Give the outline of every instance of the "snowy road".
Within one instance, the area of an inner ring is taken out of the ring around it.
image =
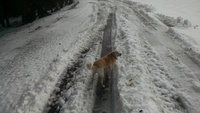
[[[75,54],[80,52],[78,51],[85,48],[83,46],[90,42],[82,37],[90,27],[94,24],[95,20],[95,15],[96,10],[93,4],[86,2],[82,2],[74,9],[69,11],[64,9],[56,13],[52,16],[43,18],[21,28],[21,30],[7,35],[1,38],[0,45],[0,97],[0,113],[19,112],[23,112],[27,113],[31,111],[33,112],[37,112],[42,110],[46,101],[47,103],[48,96],[46,97],[54,88],[54,86],[58,79],[65,69],[66,66],[69,65],[72,59],[76,58]],[[93,38],[88,38],[90,40]]]
[[[118,82],[117,87],[119,91],[119,100],[121,101],[122,113],[188,113],[200,113],[200,83],[198,79],[200,79],[199,52],[198,46],[194,47],[183,41],[182,35],[178,35],[174,29],[167,26],[160,21],[148,5],[143,5],[139,3],[127,0],[86,0],[80,2],[74,9],[68,10],[65,8],[51,16],[43,18],[23,27],[16,31],[3,36],[0,39],[0,113],[39,113],[46,112],[50,109],[48,105],[57,105],[60,113],[92,113],[94,107],[96,95],[95,93],[97,82],[97,76],[92,77],[92,72],[83,65],[87,62],[91,62],[99,58],[102,46],[103,32],[106,28],[105,26],[110,13],[116,13],[116,24],[114,32],[112,32],[114,38],[112,42],[113,47],[121,51],[123,55],[117,60],[118,70]]]

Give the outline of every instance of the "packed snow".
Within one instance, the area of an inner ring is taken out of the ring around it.
[[[199,68],[200,62],[200,41],[198,37],[200,36],[199,25],[199,8],[200,2],[197,0],[170,0],[166,1],[162,0],[80,0],[78,5],[72,9],[66,7],[50,16],[34,21],[34,22],[11,31],[2,30],[0,37],[0,105],[0,113],[42,113],[49,109],[47,106],[52,98],[51,95],[56,90],[60,90],[57,84],[61,84],[61,79],[67,74],[66,69],[72,66],[76,62],[80,62],[80,67],[74,72],[70,82],[67,84],[66,89],[61,94],[57,101],[61,113],[92,113],[96,96],[95,92],[98,76],[96,75],[92,76],[92,72],[85,67],[85,63],[93,61],[100,57],[103,33],[108,17],[109,13],[116,13],[117,32],[113,41],[114,47],[122,53],[122,56],[117,60],[117,64],[119,72],[118,85],[117,84],[122,104],[122,113],[200,113],[200,72]],[[82,51],[89,50],[86,52]]]

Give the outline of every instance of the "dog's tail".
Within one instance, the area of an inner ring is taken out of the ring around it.
[[[86,65],[88,69],[92,69],[93,65],[93,63],[87,63]]]

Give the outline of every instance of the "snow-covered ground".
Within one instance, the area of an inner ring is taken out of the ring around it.
[[[156,18],[157,16],[147,8],[151,8],[154,6],[149,6],[138,3],[124,0],[121,5],[120,5],[122,9],[118,8],[117,14],[118,31],[118,36],[116,40],[115,46],[123,51],[123,59],[120,59],[118,63],[119,69],[119,82],[118,86],[120,91],[122,102],[124,104],[123,109],[123,113],[138,112],[142,111],[145,113],[187,113],[185,112],[194,113],[200,113],[199,105],[200,99],[199,93],[200,83],[194,73],[198,73],[197,76],[199,76],[199,66],[191,59],[185,53],[186,47],[182,49],[183,45],[189,47],[185,43],[191,43],[190,39],[184,39],[184,41],[179,41],[179,45],[181,45],[181,47],[176,45],[178,43],[174,43],[169,34],[175,35],[179,34],[176,32],[172,33],[170,30],[167,26],[163,24]],[[190,33],[190,30],[186,31]],[[184,38],[180,36],[178,37]],[[177,39],[176,41],[181,39]]]
[[[43,18],[23,27],[18,31],[11,33],[1,37],[0,46],[0,90],[0,112],[3,113],[13,112],[14,113],[18,112],[20,113],[41,112],[48,100],[49,95],[54,89],[58,79],[64,72],[66,67],[70,65],[80,52],[90,45],[95,39],[99,38],[98,30],[104,25],[103,20],[100,25],[94,23],[97,23],[97,19],[96,14],[98,10],[94,3],[90,3],[87,1],[83,1],[78,4],[75,9],[69,10],[62,9],[62,10],[51,16]]]
[[[199,27],[194,28],[196,24],[200,25],[197,19],[199,16],[198,0],[194,0],[181,2],[180,0],[173,1],[171,0],[166,1],[156,0],[135,0],[139,2],[152,4],[152,6],[142,5],[131,0],[80,0],[80,2],[74,9],[68,10],[65,8],[58,12],[50,16],[46,17],[24,26],[17,30],[1,37],[0,40],[0,113],[41,113],[47,109],[46,106],[53,91],[59,90],[57,86],[66,72],[67,67],[73,66],[74,62],[81,62],[80,67],[73,73],[75,74],[72,78],[72,83],[69,84],[70,88],[64,91],[58,101],[62,113],[92,113],[95,97],[95,86],[97,82],[97,76],[92,77],[92,72],[83,65],[94,60],[100,56],[103,32],[109,13],[113,13],[116,11],[117,35],[114,40],[114,46],[123,53],[117,62],[119,71],[119,78],[118,86],[120,97],[122,104],[122,113],[186,113],[200,113],[200,83],[198,77],[200,80],[200,72],[198,63],[193,62],[199,60],[199,43],[195,37],[189,36],[190,32],[198,33],[194,35],[199,37]],[[170,28],[161,22],[162,21],[156,13],[158,12],[168,16],[176,17],[180,16],[192,23],[192,26],[183,27],[177,26]],[[88,50],[87,53],[82,51]]]
[[[161,18],[164,20],[170,21],[177,25],[169,30],[168,32],[171,36],[171,37],[174,41],[176,43],[186,50],[188,55],[196,62],[200,63],[199,59],[200,53],[199,49],[200,47],[200,37],[199,39],[200,34],[200,30],[199,26],[200,24],[199,17],[200,19],[200,10],[199,5],[200,7],[200,1],[198,0],[189,0],[191,1],[185,0],[167,0],[169,1],[161,0],[132,0],[130,1],[139,2],[145,4],[151,5],[151,7],[154,10],[153,15],[163,15]],[[184,21],[188,21],[189,25],[180,25],[180,23],[184,23]]]
[[[200,1],[198,0],[164,0],[131,0],[134,1],[139,2],[144,4],[148,4],[153,6],[155,10],[155,13],[163,14],[167,16],[170,16],[174,18],[181,17],[188,20],[192,23],[193,27],[192,27],[188,29],[179,29],[179,31],[192,37],[193,38],[195,38],[200,44],[200,37],[199,39],[200,32],[200,28],[198,27],[195,28],[196,25],[200,26],[200,20],[199,22],[200,14],[200,10],[199,5],[200,7]]]

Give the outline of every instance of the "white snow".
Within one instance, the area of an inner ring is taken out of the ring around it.
[[[125,16],[129,11],[125,12],[120,10],[117,16],[119,17],[117,22],[119,26],[117,41],[115,46],[123,51],[123,56],[119,59],[118,63],[119,71],[119,82],[118,86],[120,91],[120,95],[123,103],[123,113],[138,112],[142,109],[144,113],[155,113],[166,112],[166,113],[174,111],[177,113],[181,113],[181,111],[175,108],[175,104],[177,104],[173,98],[176,94],[175,88],[171,84],[167,79],[165,75],[167,74],[166,67],[163,65],[161,60],[152,49],[148,43],[146,42],[144,38],[139,35],[141,26],[138,20],[135,16]]]
[[[200,106],[199,102],[200,95],[199,97],[198,87],[199,81],[192,71],[198,71],[199,69],[195,69],[196,64],[189,61],[189,57],[185,56],[184,48],[182,49],[173,42],[168,34],[168,29],[165,25],[160,23],[152,13],[155,12],[145,12],[145,10],[141,8],[139,3],[136,3],[124,0],[117,12],[118,34],[115,44],[116,48],[120,48],[123,52],[123,56],[119,59],[118,63],[119,69],[119,82],[118,87],[120,91],[120,94],[123,105],[123,113],[127,113],[143,111],[145,113],[185,113],[186,111],[190,113],[200,113],[199,105]],[[179,41],[180,45],[183,45],[188,48],[191,45],[185,45],[184,42],[191,44],[191,41],[188,39],[183,41]],[[132,10],[136,11],[137,16],[133,14]],[[138,13],[143,10],[145,14]],[[190,65],[193,67],[186,67]],[[150,25],[145,23],[150,23]]]
[[[155,6],[155,11],[156,13],[160,13],[165,15],[170,16],[175,18],[180,16],[184,18],[189,20],[190,21],[195,25],[200,25],[199,19],[200,15],[199,13],[200,9],[199,10],[200,2],[199,0],[189,0],[191,1],[185,0],[167,0],[169,1],[163,0],[130,0],[133,1],[145,4],[152,5],[154,8]]]
[[[80,2],[76,8],[71,10],[62,10],[51,16],[43,18],[23,27],[18,31],[9,34],[1,38],[0,45],[0,58],[1,62],[0,67],[1,76],[0,83],[1,88],[0,95],[1,93],[0,100],[1,105],[0,110],[1,113],[12,112],[26,113],[35,112],[41,112],[44,108],[50,94],[54,89],[56,83],[60,76],[64,71],[67,66],[71,64],[76,57],[78,53],[85,48],[88,47],[91,42],[98,37],[99,34],[91,35],[96,32],[95,26],[91,29],[95,31],[89,31],[96,21],[96,16],[97,9],[93,6],[95,5],[87,2],[89,1],[84,1]],[[101,26],[97,26],[96,28],[102,27]]]
[[[177,26],[174,28],[171,29],[175,30],[173,37],[178,35],[176,34],[180,34],[179,35],[177,39],[178,41],[182,40],[182,42],[177,44],[181,44],[181,46],[187,46],[188,48],[192,48],[192,52],[189,53],[190,56],[199,62],[199,58],[195,58],[200,55],[198,49],[199,51],[200,40],[199,35],[200,37],[200,31],[199,27],[200,23],[199,19],[200,17],[200,10],[199,5],[200,7],[200,1],[198,0],[189,0],[191,1],[185,0],[167,0],[169,1],[161,0],[133,0],[131,1],[138,2],[146,4],[151,5],[155,8],[154,12],[165,16],[169,16],[173,19],[164,19],[170,21],[174,21],[173,18],[177,19],[176,18],[181,20],[182,22],[187,21],[189,22],[189,26],[190,26],[191,23],[191,27],[179,26]],[[188,43],[187,44],[187,45],[184,44]],[[175,24],[177,24],[176,22]],[[196,46],[197,45],[199,46]]]
[[[60,84],[62,78],[66,72],[66,68],[72,66],[75,61],[82,61],[82,66],[78,69],[78,73],[73,78],[72,83],[70,82],[67,87],[72,86],[67,91],[63,91],[61,96],[57,101],[62,113],[92,113],[95,99],[95,87],[97,83],[97,75],[92,76],[92,72],[84,66],[85,63],[93,61],[100,56],[101,48],[101,44],[103,33],[108,17],[109,13],[116,11],[117,35],[113,43],[115,47],[122,52],[122,55],[117,61],[119,71],[118,86],[123,113],[136,113],[140,112],[145,113],[200,113],[200,72],[198,63],[200,64],[199,56],[200,54],[199,39],[200,33],[198,25],[200,25],[199,20],[200,16],[199,9],[200,4],[199,0],[170,0],[166,1],[162,0],[82,0],[75,8],[70,10],[66,7],[52,15],[41,19],[12,31],[1,31],[0,44],[0,113],[40,113],[49,108],[45,108],[47,103],[49,103],[50,94],[55,90],[60,90],[56,84]],[[161,22],[162,19],[172,23],[176,26],[170,28]],[[82,51],[89,48],[89,52],[84,57],[80,58]],[[177,21],[177,17],[184,18],[181,23]],[[159,17],[156,13],[164,15]]]

